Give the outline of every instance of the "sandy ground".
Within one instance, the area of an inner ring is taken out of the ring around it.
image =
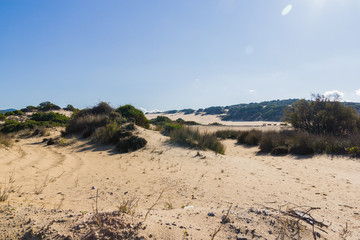
[[[222,121],[219,115],[204,115],[186,114],[182,113],[168,114],[164,114],[160,113],[154,114],[150,113],[152,114],[146,114],[147,119],[153,119],[157,117],[158,116],[164,116],[168,117],[172,120],[176,120],[179,118],[181,118],[186,121],[194,121],[204,125],[208,125],[214,123],[218,123],[226,126],[247,127],[253,127],[274,126],[278,126],[282,123],[280,122],[276,122],[254,121]]]
[[[147,227],[140,230],[140,234],[147,239],[210,239],[216,229],[221,228],[215,239],[274,239],[282,234],[289,234],[289,218],[278,212],[293,209],[297,210],[319,207],[310,213],[315,219],[330,226],[314,230],[321,239],[340,239],[344,231],[348,239],[360,239],[360,161],[343,157],[335,157],[320,155],[309,157],[285,156],[277,157],[258,154],[256,147],[239,146],[232,140],[222,141],[226,148],[225,155],[219,155],[209,151],[199,151],[180,147],[170,143],[168,137],[162,135],[158,132],[137,128],[138,134],[148,140],[146,147],[133,153],[118,154],[107,146],[94,146],[83,140],[78,140],[75,144],[65,147],[45,145],[40,137],[21,138],[10,148],[0,148],[0,182],[4,188],[10,174],[14,174],[13,190],[6,202],[0,202],[0,239],[17,239],[26,234],[47,225],[46,231],[63,236],[71,236],[74,232],[68,229],[75,228],[95,211],[97,198],[99,212],[114,212],[126,199],[138,201],[132,217]],[[301,239],[313,239],[311,225],[302,222]],[[225,224],[220,223],[230,206],[229,223]],[[156,202],[145,221],[145,215]],[[51,134],[55,136],[60,134],[59,129]],[[156,201],[163,191],[160,201]]]

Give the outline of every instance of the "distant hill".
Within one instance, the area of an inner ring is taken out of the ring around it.
[[[10,112],[15,110],[17,109],[6,109],[4,110],[0,110],[0,113],[4,113],[3,114],[7,112]]]
[[[256,103],[240,104],[222,107],[223,106],[218,106],[195,110],[191,109],[175,110],[170,110],[163,113],[169,114],[178,113],[182,113],[187,114],[194,113],[197,115],[220,115],[223,121],[280,121],[283,116],[283,112],[286,107],[299,100],[300,99],[286,99],[284,100],[277,100],[267,101]],[[354,107],[360,115],[360,103],[348,102],[344,102],[344,105]]]

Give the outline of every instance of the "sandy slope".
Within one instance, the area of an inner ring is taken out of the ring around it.
[[[0,148],[0,180],[3,184],[12,171],[15,175],[14,191],[7,202],[0,204],[0,208],[9,204],[16,209],[18,217],[27,208],[32,207],[48,209],[70,209],[78,214],[83,211],[92,212],[96,191],[99,190],[99,210],[104,211],[115,211],[123,200],[130,199],[135,197],[139,199],[136,215],[142,215],[141,220],[150,206],[155,202],[162,190],[164,190],[162,197],[145,222],[147,228],[142,233],[146,236],[152,233],[152,238],[163,239],[209,239],[214,230],[220,226],[221,216],[225,214],[229,204],[233,204],[230,214],[231,224],[224,225],[216,239],[243,237],[252,238],[250,233],[245,234],[247,230],[256,230],[254,237],[260,239],[276,239],[278,229],[271,227],[269,214],[277,214],[270,208],[284,210],[295,205],[317,207],[321,208],[312,212],[316,219],[330,225],[326,232],[317,229],[321,236],[330,239],[339,239],[339,234],[347,223],[352,234],[348,239],[360,239],[360,161],[352,159],[326,156],[302,157],[290,156],[276,157],[257,154],[257,148],[249,148],[236,145],[235,141],[225,140],[226,155],[218,155],[209,151],[200,151],[202,157],[196,157],[197,151],[176,146],[170,143],[166,137],[157,132],[138,128],[138,133],[149,141],[146,148],[133,153],[117,154],[109,147],[89,145],[87,141],[79,141],[73,145],[65,147],[44,145],[41,138],[20,139],[11,149]],[[0,239],[6,231],[8,220],[0,218]],[[303,239],[312,239],[310,228],[302,232]],[[37,219],[32,209],[25,215]],[[16,225],[12,226],[21,230],[25,227]],[[215,217],[209,217],[207,213],[214,213]],[[59,130],[52,135],[59,135]]]

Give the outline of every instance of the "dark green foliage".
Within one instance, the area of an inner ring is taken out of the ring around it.
[[[1,131],[1,132],[6,133],[16,132],[27,129],[31,129],[32,130],[38,127],[46,127],[63,126],[67,123],[68,119],[66,116],[58,113],[48,112],[50,113],[44,113],[40,112],[32,115],[31,119],[27,120],[24,122],[20,122],[13,120],[6,120],[4,125],[2,126]]]
[[[75,112],[79,111],[80,110],[74,107],[72,106],[74,105],[68,104],[67,107],[64,108],[64,110]]]
[[[285,112],[284,120],[292,124],[295,129],[300,129],[315,134],[329,134],[337,136],[342,135],[346,135],[359,130],[358,127],[360,123],[360,119],[355,109],[351,107],[347,107],[339,101],[331,101],[323,96],[318,95],[314,101],[309,102],[303,99],[296,102],[286,109]]]
[[[191,114],[195,112],[195,110],[191,109],[184,109],[179,111],[180,113],[184,113],[186,115]]]
[[[42,112],[36,112],[38,113],[34,113],[31,117],[31,121],[32,120],[39,122],[48,122],[60,124],[65,124],[68,122],[69,118],[62,114],[58,113],[50,112],[46,113]]]
[[[6,116],[12,116],[16,114],[12,111],[8,111],[10,112],[6,112],[5,115]]]
[[[178,110],[169,110],[164,112],[166,114],[174,114],[178,112]]]
[[[147,143],[147,141],[143,138],[136,136],[131,136],[129,137],[121,138],[116,146],[116,149],[121,153],[125,153],[135,151],[144,147]]]
[[[23,115],[23,112],[20,110],[15,110],[11,112],[7,112],[5,115],[9,113],[11,113],[11,115],[19,116]]]
[[[135,120],[135,124],[137,125],[148,129],[150,125],[149,126],[149,121],[141,110],[137,109],[131,105],[126,105],[122,106],[115,110],[118,112],[124,117],[128,119],[132,118]]]
[[[6,116],[2,113],[0,113],[0,121],[1,121],[5,120]]]
[[[209,149],[221,154],[224,154],[225,150],[225,148],[217,138],[215,134],[203,133],[201,133],[197,130],[193,130],[189,128],[179,128],[181,129],[176,129],[170,132],[170,137],[171,141],[178,143],[178,144],[190,147],[204,149]]]
[[[200,124],[194,121],[184,121],[184,124],[190,126],[196,125],[200,125]]]
[[[168,136],[173,130],[180,129],[184,127],[184,125],[182,124],[170,122],[171,123],[167,123],[163,126],[162,130],[163,128],[163,134]]]
[[[38,110],[39,108],[40,107],[30,106],[32,105],[28,106],[25,108],[21,109],[22,112],[33,112]]]
[[[286,107],[297,101],[297,99],[290,99],[286,100],[281,100],[267,101],[258,103],[242,104],[234,105],[223,108],[229,110],[222,119],[228,121],[280,121],[283,115],[283,112]]]
[[[223,124],[216,122],[214,122],[208,125],[212,126],[222,126]]]
[[[217,107],[212,107],[206,108],[202,111],[206,114],[204,115],[216,115],[223,114],[225,111],[224,107],[216,106]]]
[[[185,120],[181,118],[178,118],[178,120],[177,118],[175,122],[181,124],[185,124]]]
[[[169,118],[165,116],[158,116],[154,119],[152,119],[151,118],[150,123],[156,125],[160,125],[162,126],[166,124],[167,123],[169,123],[173,121]]]
[[[60,107],[48,101],[46,101],[41,103],[40,103],[38,107],[38,110],[43,111],[59,110],[61,109]]]

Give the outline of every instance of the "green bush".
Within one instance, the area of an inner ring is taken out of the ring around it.
[[[122,106],[117,109],[116,108],[116,112],[119,112],[121,115],[129,120],[132,119],[134,120],[136,125],[143,127],[148,129],[150,125],[149,126],[149,121],[141,110],[137,109],[131,105],[125,105],[123,106]]]
[[[158,116],[154,119],[151,119],[150,122],[151,124],[158,125],[162,125],[162,126],[166,124],[164,123],[169,123],[174,122],[171,119],[165,116]]]
[[[346,135],[359,130],[360,120],[359,116],[355,109],[337,101],[331,101],[323,96],[317,95],[315,101],[307,101],[303,99],[292,104],[291,107],[286,108],[284,114],[284,120],[292,124],[295,129],[303,130],[315,134],[330,134],[335,136]]]
[[[136,136],[129,136],[131,137],[121,138],[118,142],[116,148],[120,153],[125,153],[135,151],[144,147],[147,143],[147,141],[143,138]]]
[[[165,123],[165,124],[162,128],[162,130],[163,134],[168,136],[171,132],[177,129],[181,129],[184,128],[184,125],[176,123],[172,123],[173,122],[169,123]]]
[[[2,113],[0,113],[0,121],[2,121],[6,119],[6,116]]]
[[[31,117],[31,120],[42,122],[48,121],[49,122],[61,124],[65,124],[68,122],[69,118],[62,114],[58,113],[50,112],[46,113],[42,112],[36,112],[38,113],[34,113]]]
[[[76,108],[72,105],[70,104],[68,104],[67,107],[64,108],[64,110],[75,112],[78,112],[80,110]]]
[[[184,145],[190,147],[204,149],[209,149],[221,154],[224,154],[225,150],[225,148],[217,138],[215,134],[201,133],[197,130],[193,130],[189,128],[179,128],[181,129],[176,129],[170,132],[170,140],[177,143],[181,145]]]
[[[45,111],[58,110],[62,109],[60,107],[48,101],[47,101],[40,103],[38,107],[39,112],[40,111]]]
[[[8,111],[10,112],[6,112],[5,115],[6,116],[12,116],[16,114],[12,111]]]

